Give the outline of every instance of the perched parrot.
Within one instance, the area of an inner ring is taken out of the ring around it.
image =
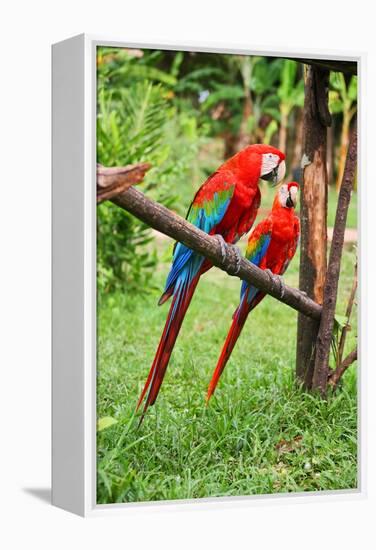
[[[222,252],[227,243],[236,243],[240,237],[249,231],[253,224],[260,204],[261,196],[258,185],[261,178],[276,184],[283,179],[285,172],[285,155],[277,149],[268,145],[256,144],[247,147],[236,154],[220,166],[203,184],[198,190],[188,211],[186,219],[201,230],[220,239]],[[210,262],[181,243],[175,243],[172,265],[166,281],[165,289],[159,301],[160,306],[172,296],[172,301],[160,342],[146,382],[137,405],[138,410],[147,393],[141,421],[148,407],[154,404],[162,383],[174,345],[200,276],[213,266]]]
[[[294,209],[296,204],[299,185],[295,181],[281,186],[276,195],[272,209],[268,216],[255,227],[249,238],[246,253],[246,258],[262,269],[267,270],[279,276],[285,272],[296,251],[299,239],[300,229],[300,223]],[[240,303],[233,315],[233,320],[208,389],[206,401],[208,402],[214,391],[240,334],[250,311],[256,307],[266,294],[243,280],[240,296]]]

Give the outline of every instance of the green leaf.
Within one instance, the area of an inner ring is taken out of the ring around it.
[[[340,98],[338,91],[334,90],[330,90],[329,93],[329,106],[330,112],[334,114],[341,113],[343,110],[343,104]]]
[[[295,81],[297,69],[297,62],[290,60],[285,60],[283,66],[281,76],[281,82],[280,86],[278,90],[278,94],[282,102],[288,101],[295,88]]]
[[[357,99],[357,77],[353,76],[350,81],[348,89],[348,96],[351,101],[356,101]]]
[[[342,98],[346,97],[346,86],[344,76],[342,73],[337,73],[331,72],[330,75],[330,84],[333,89],[339,92]]]
[[[251,78],[250,87],[252,91],[259,95],[267,92],[268,96],[272,91],[273,85],[274,87],[280,75],[281,66],[282,60],[278,59],[271,62],[269,62],[264,58],[260,58],[254,65]]]
[[[209,94],[207,98],[203,103],[203,109],[206,110],[213,107],[221,101],[225,100],[229,100],[233,101],[237,99],[242,99],[244,96],[244,91],[241,86],[231,85],[222,85],[216,90]]]
[[[171,68],[171,74],[172,74],[174,78],[178,78],[179,70],[182,63],[184,59],[184,54],[182,51],[178,51],[180,52],[177,52],[173,60]]]
[[[347,324],[347,317],[343,315],[340,315],[336,314],[335,316],[335,320],[336,322],[339,326],[341,328],[345,327]]]
[[[112,417],[108,416],[107,417],[103,417],[97,420],[97,431],[99,432],[117,423],[117,420]]]

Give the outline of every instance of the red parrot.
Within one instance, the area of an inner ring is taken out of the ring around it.
[[[189,208],[186,219],[194,225],[209,234],[221,239],[222,252],[227,243],[236,243],[240,237],[249,231],[255,220],[260,203],[261,197],[258,185],[260,178],[276,184],[283,179],[285,172],[285,155],[277,149],[268,145],[256,144],[247,147],[222,164],[203,184],[197,192]],[[148,407],[154,404],[162,383],[174,345],[200,276],[213,266],[210,262],[181,243],[175,243],[172,266],[168,275],[164,291],[159,301],[159,306],[173,296],[166,322],[152,366],[137,405],[138,410],[148,390],[141,421]]]
[[[300,229],[300,223],[294,209],[296,204],[299,185],[295,182],[281,185],[275,197],[272,209],[268,216],[257,225],[249,237],[246,253],[246,258],[262,269],[267,270],[279,276],[283,274],[287,268],[296,251],[299,239]],[[233,320],[215,370],[208,388],[206,401],[208,402],[214,391],[240,334],[250,311],[256,307],[264,297],[264,293],[243,280],[240,297],[240,303],[233,316]]]

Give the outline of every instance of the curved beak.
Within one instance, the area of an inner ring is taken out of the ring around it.
[[[294,203],[291,197],[291,195],[290,193],[286,201],[286,206],[287,208],[291,208],[294,207]]]
[[[270,182],[274,188],[284,177],[286,172],[286,168],[285,161],[281,161],[272,171],[262,176],[261,179]]]
[[[277,183],[278,173],[278,166],[277,166],[270,172],[262,176],[261,179],[265,181],[271,182],[274,187]]]

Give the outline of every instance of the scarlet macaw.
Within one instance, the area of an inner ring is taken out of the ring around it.
[[[276,184],[283,179],[285,172],[285,155],[277,149],[268,145],[256,144],[247,147],[222,164],[204,183],[197,192],[187,214],[187,220],[210,235],[217,235],[221,240],[221,246],[227,243],[234,243],[251,228],[256,217],[261,198],[260,191],[258,186],[260,178]],[[165,289],[159,301],[159,306],[173,296],[166,322],[152,366],[137,405],[138,410],[148,390],[141,420],[149,406],[154,404],[161,386],[174,345],[200,276],[213,266],[210,262],[181,243],[175,243],[172,266],[167,278]]]
[[[294,209],[297,199],[298,185],[295,181],[281,186],[276,195],[272,209],[268,216],[257,225],[250,235],[246,252],[246,258],[261,268],[279,276],[283,274],[287,268],[297,249],[300,231],[300,223]],[[250,311],[256,307],[264,297],[264,293],[243,280],[241,288],[240,303],[233,316],[233,320],[207,392],[207,403],[214,392],[220,377],[228,361]]]

